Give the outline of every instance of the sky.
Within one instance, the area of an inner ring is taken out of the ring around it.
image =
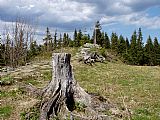
[[[134,30],[138,30],[138,28],[142,28],[144,43],[150,34],[153,40],[155,36],[160,40],[160,0],[0,0],[0,32],[2,35],[4,25],[9,25],[16,20],[17,16],[18,16],[31,21],[35,21],[33,23],[37,25],[36,29],[37,31],[37,40],[41,43],[47,27],[49,27],[52,34],[56,30],[62,33],[67,31],[72,36],[75,29],[81,29],[83,33],[86,29],[88,33],[92,34],[94,25],[97,20],[100,21],[102,27],[102,31],[107,32],[110,37],[112,32],[116,32],[118,35],[122,35],[130,39],[132,34]]]

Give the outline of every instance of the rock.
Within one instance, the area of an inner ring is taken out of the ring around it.
[[[82,61],[86,64],[88,64],[92,65],[92,63],[99,62],[104,62],[105,60],[105,58],[101,55],[98,53],[98,49],[102,48],[100,46],[96,44],[95,44],[88,43],[84,44],[84,46],[80,47],[79,52],[80,53],[76,55],[80,57],[78,58],[79,62]]]
[[[99,49],[101,47],[97,44],[87,43],[82,46],[85,48],[95,48]]]

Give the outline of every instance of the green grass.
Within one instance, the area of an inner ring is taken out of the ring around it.
[[[14,82],[13,78],[8,75],[6,76],[1,78],[0,76],[0,85],[12,85]]]
[[[0,91],[0,98],[9,97],[16,97],[17,92],[13,90],[14,91]]]
[[[2,99],[6,98],[10,98],[8,97],[12,98],[16,98],[18,94],[19,95],[25,94],[24,93],[24,91],[19,88],[15,90],[6,91],[8,90],[0,90],[0,99],[4,98]]]
[[[134,66],[126,65],[118,61],[113,63],[109,62],[103,63],[96,63],[91,66],[85,64],[79,63],[73,57],[71,61],[72,62],[74,75],[76,80],[79,82],[80,86],[90,93],[94,93],[99,94],[99,95],[109,99],[111,103],[112,103],[119,107],[119,109],[124,109],[123,99],[124,99],[125,103],[126,104],[128,109],[132,112],[132,116],[131,114],[133,120],[160,120],[160,67],[156,66]],[[38,70],[42,76],[38,77],[27,77],[22,79],[22,82],[29,83],[30,83],[36,86],[43,85],[40,87],[43,87],[50,81],[52,77],[52,73],[50,68],[45,69],[38,68]],[[4,90],[6,91],[0,91],[0,100],[1,98],[6,99],[11,97],[9,96],[17,97],[17,91],[10,91]],[[67,49],[63,49],[63,52],[67,52],[74,54],[71,56],[74,56],[77,50],[78,49],[70,49],[67,51]],[[51,53],[47,54],[47,52],[44,57],[47,60],[51,60]],[[84,111],[83,110],[83,105],[79,104],[77,104],[77,109]],[[8,76],[2,79],[4,81],[12,80],[12,78]],[[21,112],[22,119],[25,114],[25,112]],[[53,52],[58,52],[61,50],[57,51],[59,50],[55,51]],[[41,60],[41,56],[39,56],[40,61]],[[111,114],[106,112],[106,114]],[[34,108],[33,111],[35,111]],[[3,117],[2,114],[1,117]]]
[[[26,84],[30,84],[35,85],[39,84],[38,80],[34,79],[26,79],[28,80],[24,81]]]
[[[111,63],[104,64],[102,63],[97,63],[92,66],[88,66],[80,63],[76,63],[72,64],[74,65],[74,69],[75,77],[76,79],[85,90],[92,93],[97,93],[110,99],[111,101],[119,106],[119,108],[124,108],[123,102],[122,101],[125,96],[125,103],[128,107],[133,113],[132,117],[136,120],[141,119],[151,119],[156,120],[160,119],[160,67],[156,67],[143,66],[145,67],[137,66],[131,66],[123,64]],[[139,112],[136,111],[141,111],[141,115]]]
[[[0,116],[1,120],[3,118],[9,118],[12,112],[12,107],[10,106],[2,106],[4,107],[0,107]]]
[[[52,75],[51,71],[47,71],[43,72],[43,79],[46,81],[50,81],[52,79]]]
[[[69,53],[73,56],[76,55],[76,54],[78,50],[78,48],[65,47],[65,48],[62,47],[61,49],[57,49],[52,51],[53,52],[43,52],[34,58],[33,57],[32,61],[37,61],[35,62],[45,60],[51,60],[52,56],[52,53],[60,53],[58,52],[62,53],[61,52],[65,53]]]
[[[84,103],[77,102],[76,101],[75,106],[76,111],[81,112],[85,112],[85,109],[87,106],[86,107]]]
[[[29,119],[30,120],[38,120],[40,115],[39,110],[36,106],[32,108],[30,108],[29,113],[30,113],[28,117],[28,113],[27,115],[28,112],[25,111],[20,113],[20,119],[23,120],[28,120]],[[25,118],[29,118],[27,119]]]

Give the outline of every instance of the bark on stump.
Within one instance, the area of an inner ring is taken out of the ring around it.
[[[52,79],[48,85],[43,89],[42,99],[40,111],[40,120],[48,120],[53,117],[56,116],[66,117],[64,115],[69,112],[74,110],[75,104],[76,101],[81,102],[87,105],[88,106],[89,105],[91,101],[91,97],[81,88],[75,80],[73,75],[72,72],[72,68],[70,64],[70,62],[71,54],[63,53],[53,53],[52,58],[53,70]]]

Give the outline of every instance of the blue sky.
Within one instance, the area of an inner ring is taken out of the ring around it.
[[[37,30],[37,38],[40,43],[45,33],[47,25],[51,30],[53,34],[56,29],[60,32],[69,32],[71,36],[75,28],[84,30],[86,27],[88,33],[92,33],[92,29],[94,25],[95,21],[99,20],[102,25],[102,30],[107,32],[110,37],[111,32],[115,32],[119,35],[121,34],[126,37],[130,38],[134,30],[138,30],[139,26],[142,28],[144,43],[150,34],[152,38],[156,37],[160,40],[160,0],[102,0],[0,0],[0,31],[1,35],[3,32],[4,24],[10,26],[15,20],[18,16],[35,21],[37,21],[38,26],[36,30]]]

